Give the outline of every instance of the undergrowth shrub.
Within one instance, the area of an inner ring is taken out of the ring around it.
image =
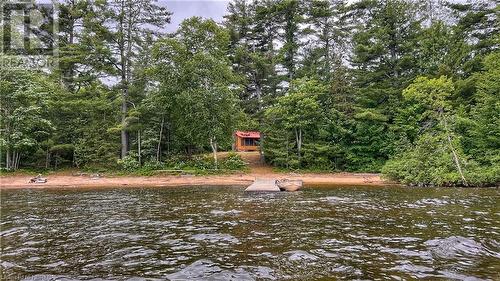
[[[117,163],[120,168],[121,169],[127,171],[134,171],[138,169],[139,169],[140,166],[138,161],[137,158],[137,154],[136,154],[132,152],[131,153],[123,158],[118,160]]]
[[[220,167],[223,169],[231,170],[235,171],[240,170],[244,170],[247,168],[247,164],[241,157],[241,156],[236,153],[232,152],[228,153],[227,157],[221,160]]]

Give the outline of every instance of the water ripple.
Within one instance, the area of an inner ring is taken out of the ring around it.
[[[74,280],[112,281],[179,280],[313,280],[319,279],[376,280],[386,279],[401,280],[423,279],[482,280],[498,280],[500,269],[500,195],[497,189],[441,189],[348,187],[305,189],[298,193],[246,194],[241,187],[185,187],[181,188],[148,188],[65,190],[2,190],[2,208],[0,224],[1,249],[0,272],[4,280],[48,281]]]

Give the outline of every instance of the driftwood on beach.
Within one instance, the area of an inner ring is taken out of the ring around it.
[[[29,183],[46,183],[47,181],[47,179],[42,177],[42,176],[43,175],[39,174],[35,177],[30,179]]]

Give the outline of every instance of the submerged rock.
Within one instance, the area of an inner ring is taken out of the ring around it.
[[[305,251],[299,250],[295,250],[297,251],[293,251],[285,252],[285,254],[289,254],[290,256],[287,258],[291,261],[313,260],[318,260],[319,258],[318,256],[311,254]]]
[[[238,243],[239,241],[238,239],[231,235],[227,234],[209,233],[205,233],[207,234],[196,234],[190,237],[194,240],[211,243]]]
[[[263,279],[272,280],[276,279],[272,276],[273,270],[269,268],[261,266],[253,267],[238,267],[233,270],[228,269],[224,269],[217,264],[207,259],[201,259],[189,265],[177,272],[167,275],[168,280],[236,280],[240,281],[251,280],[261,280]]]
[[[457,258],[465,256],[473,256],[484,255],[488,254],[487,249],[481,244],[471,239],[465,237],[459,236],[453,236],[445,238],[429,240],[424,243],[431,251],[434,256],[442,258]]]
[[[243,212],[242,211],[236,210],[232,209],[234,210],[225,211],[219,210],[214,210],[210,211],[211,214],[217,216],[234,216],[238,215]]]

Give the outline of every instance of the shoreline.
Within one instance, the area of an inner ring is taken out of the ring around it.
[[[56,174],[46,176],[48,183],[29,183],[29,179],[33,177],[29,175],[4,175],[0,176],[0,189],[32,189],[55,188],[75,188],[73,189],[86,188],[132,187],[164,187],[187,186],[249,186],[256,178],[271,179],[282,179],[303,180],[305,187],[316,186],[378,186],[397,185],[396,183],[382,180],[379,174],[363,173],[314,173],[310,174],[280,173],[240,173],[238,174],[198,176],[192,175],[152,176],[104,176],[96,179],[89,176],[83,176],[61,175]]]

